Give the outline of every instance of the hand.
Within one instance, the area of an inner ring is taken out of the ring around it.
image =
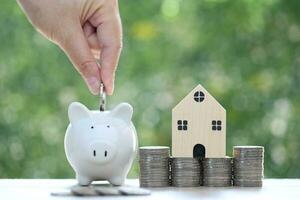
[[[121,22],[119,14],[118,0],[18,0],[32,24],[47,38],[57,44],[67,55],[86,83],[93,94],[98,94],[101,79],[103,81],[107,94],[111,95],[113,93],[115,72],[118,62],[122,46],[122,31]],[[99,64],[96,59],[100,59]]]

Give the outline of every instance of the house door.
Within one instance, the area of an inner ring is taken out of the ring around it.
[[[196,158],[204,158],[205,156],[205,149],[204,145],[200,144],[196,144],[193,149],[193,157]]]

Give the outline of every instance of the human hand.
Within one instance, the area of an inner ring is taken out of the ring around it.
[[[68,56],[70,60],[81,75],[86,83],[90,91],[94,94],[99,94],[100,80],[103,81],[107,94],[111,95],[113,93],[115,72],[118,62],[122,46],[122,31],[121,22],[119,14],[118,0],[18,0],[32,24],[47,38],[58,45]],[[100,59],[99,64],[96,59]]]

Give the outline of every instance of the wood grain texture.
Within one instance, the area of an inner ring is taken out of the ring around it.
[[[203,86],[199,84],[181,101],[173,108],[172,113],[172,156],[177,157],[193,157],[193,149],[196,144],[200,144],[204,145],[206,153],[205,156],[208,157],[224,157],[226,154],[226,111]],[[188,120],[188,127],[186,131],[182,130],[178,130],[177,120]],[[201,102],[196,102],[194,99],[194,95],[196,91],[202,91],[205,95],[205,99]],[[222,130],[212,130],[212,120],[222,120]]]

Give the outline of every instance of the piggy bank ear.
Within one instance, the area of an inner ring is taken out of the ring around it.
[[[77,121],[81,119],[90,117],[90,112],[87,107],[82,104],[78,102],[74,102],[70,104],[68,110],[68,115],[69,119],[72,124],[77,122]]]
[[[133,112],[133,109],[131,105],[127,103],[122,103],[118,105],[110,112],[112,113],[110,113],[112,117],[114,117],[124,120],[124,121],[129,123],[131,120]]]

